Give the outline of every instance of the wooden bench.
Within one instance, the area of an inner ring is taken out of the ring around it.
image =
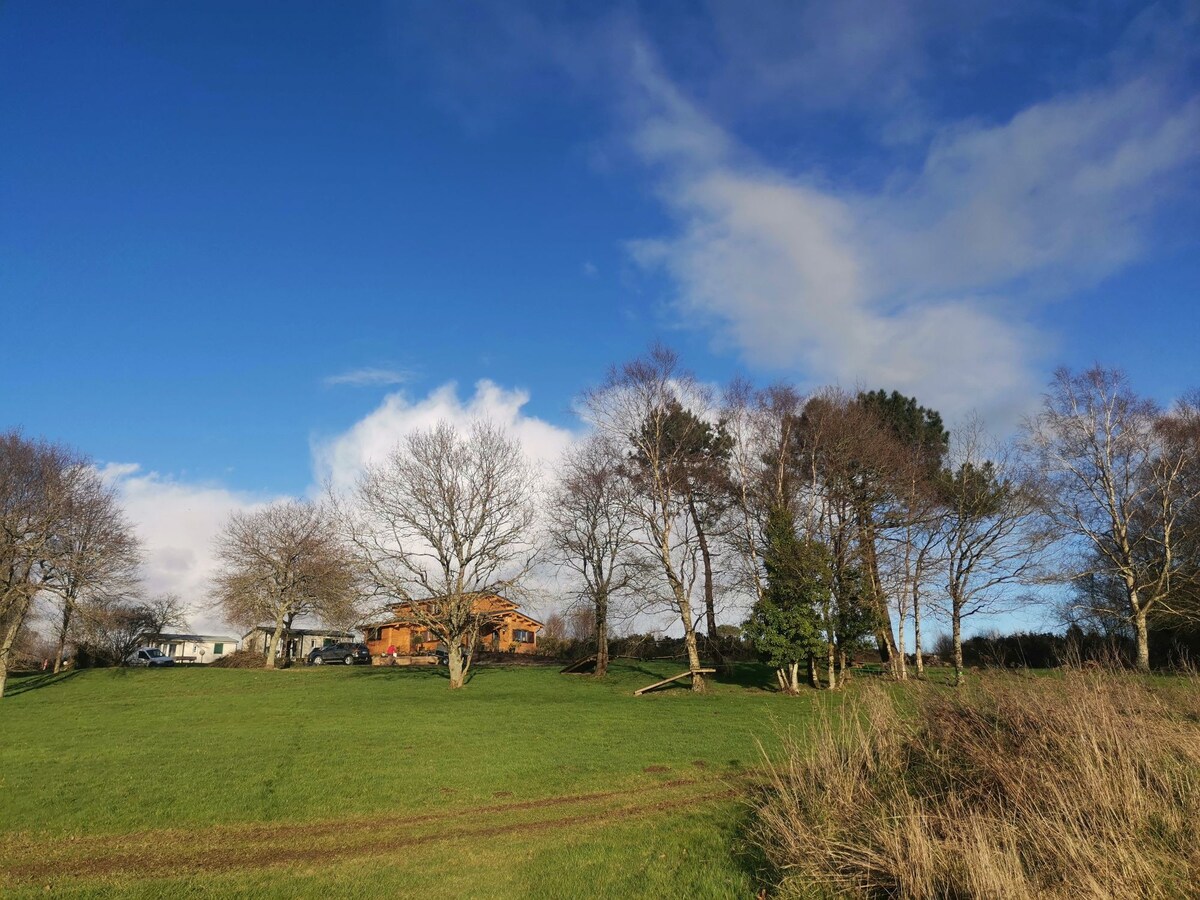
[[[717,670],[713,668],[702,668],[694,670],[688,670],[676,675],[635,691],[633,696],[639,696],[647,692],[664,686],[694,674],[714,674]]]

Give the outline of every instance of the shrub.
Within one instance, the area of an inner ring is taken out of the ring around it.
[[[1136,678],[1101,672],[1071,672],[1061,679],[988,674],[970,691],[949,692],[928,685],[894,698],[876,686],[867,690],[836,718],[824,717],[811,734],[788,737],[781,758],[769,764],[769,780],[756,800],[751,836],[762,849],[784,895],[920,898],[1149,898],[1188,896],[1200,879],[1200,708],[1191,691],[1158,692]]]
[[[213,661],[210,665],[214,667],[243,668],[265,668],[266,658],[263,653],[252,650],[237,650]]]

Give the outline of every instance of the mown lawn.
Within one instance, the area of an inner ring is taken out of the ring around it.
[[[769,671],[747,664],[703,697],[678,687],[636,699],[631,691],[678,670],[678,663],[619,663],[607,679],[561,675],[553,668],[480,668],[466,690],[451,693],[441,672],[432,670],[313,668],[277,672],[204,668],[87,671],[54,678],[15,679],[0,709],[0,884],[13,896],[154,896],[164,893],[259,896],[570,897],[576,896],[743,897],[755,894],[753,857],[740,850],[737,832],[744,813],[739,787],[778,732],[839,699],[815,693],[792,699],[768,691]]]

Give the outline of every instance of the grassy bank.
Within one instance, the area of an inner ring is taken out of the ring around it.
[[[10,891],[145,896],[169,887],[276,896],[397,894],[401,896],[574,896],[608,884],[609,895],[720,897],[753,894],[750,869],[733,849],[744,812],[739,785],[745,768],[758,764],[757,738],[806,721],[833,697],[786,698],[762,689],[770,674],[749,665],[701,698],[682,688],[634,699],[631,691],[677,669],[677,664],[618,664],[607,681],[560,675],[553,669],[481,669],[466,691],[450,693],[440,672],[408,669],[295,669],[287,672],[201,668],[154,671],[100,670],[49,678],[18,679],[0,707],[0,861]]]

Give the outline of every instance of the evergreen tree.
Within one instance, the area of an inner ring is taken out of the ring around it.
[[[768,514],[763,557],[767,580],[763,597],[756,603],[744,628],[745,634],[763,658],[775,668],[781,689],[794,694],[800,689],[798,671],[801,662],[808,661],[811,676],[815,676],[815,660],[828,646],[819,611],[828,603],[832,585],[831,559],[828,549],[820,543],[797,536],[792,515],[786,508],[776,506]]]

